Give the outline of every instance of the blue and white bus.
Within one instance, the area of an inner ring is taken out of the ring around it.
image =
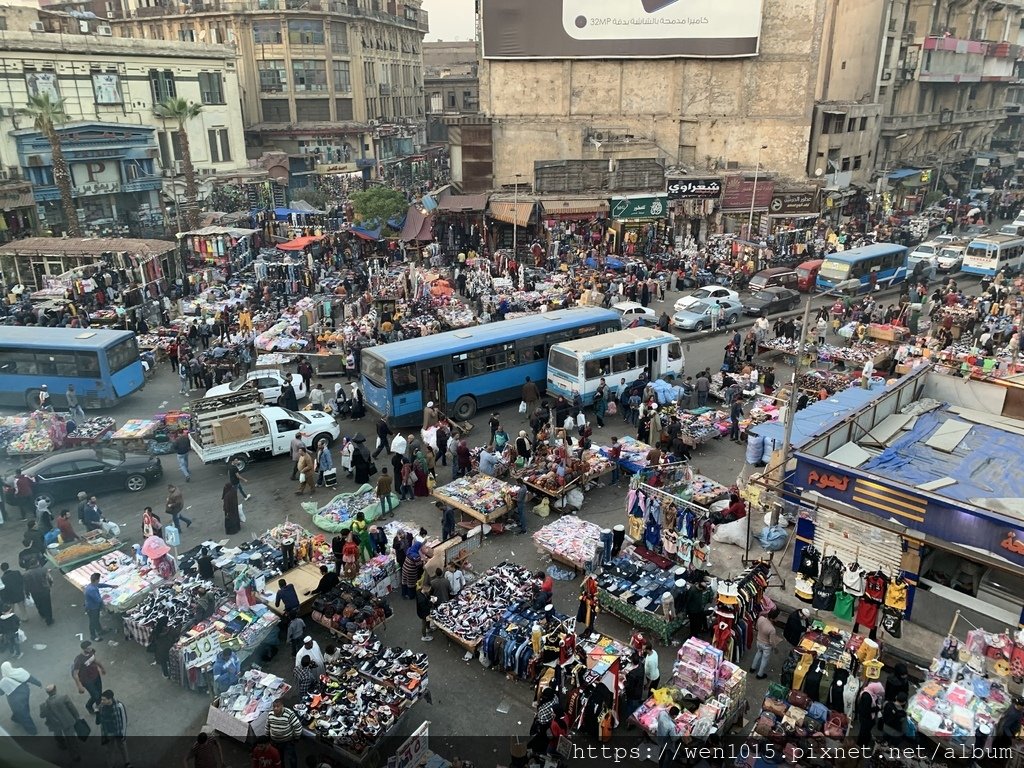
[[[50,392],[53,406],[66,405],[65,393],[70,383],[84,408],[100,408],[111,407],[143,386],[144,374],[135,335],[132,331],[38,327],[2,326],[0,330],[0,404],[33,407],[37,405],[40,388],[45,384]]]
[[[685,361],[680,338],[673,334],[654,329],[641,327],[628,329],[599,336],[556,344],[550,350],[548,360],[547,389],[550,394],[562,395],[571,400],[575,392],[579,392],[585,405],[591,404],[602,377],[610,388],[615,388],[622,377],[631,384],[646,370],[652,381],[661,378],[673,379],[682,375]]]
[[[472,418],[480,408],[518,399],[527,376],[542,389],[546,380],[549,348],[555,344],[621,329],[618,312],[597,308],[577,308],[543,313],[367,348],[361,352],[361,385],[367,405],[397,427],[419,423],[426,403],[431,401],[447,415],[461,421]]]
[[[964,254],[962,269],[964,273],[993,276],[1005,269],[1010,275],[1020,272],[1024,263],[1024,238],[1017,235],[1005,234],[990,234],[970,241]]]
[[[820,290],[830,290],[842,282],[855,279],[860,281],[859,293],[870,290],[872,271],[877,275],[876,285],[884,288],[906,281],[908,273],[908,248],[899,244],[885,242],[830,254],[825,258],[819,270],[815,286]]]

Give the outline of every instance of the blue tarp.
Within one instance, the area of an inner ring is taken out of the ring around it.
[[[965,502],[991,498],[1024,498],[1024,474],[1010,469],[1012,462],[1024,453],[1024,436],[1002,430],[996,427],[968,422],[945,410],[940,410],[921,415],[913,428],[898,438],[879,454],[858,468],[913,487],[949,476],[958,482],[934,491],[939,495]],[[950,454],[933,448],[925,443],[948,420],[955,420],[972,427]]]
[[[605,268],[617,270],[625,268],[625,262],[617,258],[612,257],[605,259]],[[592,269],[600,268],[598,260],[592,257],[588,257],[585,261],[585,266]]]
[[[434,197],[430,195],[424,195],[421,201],[423,208],[429,212],[433,211],[438,207],[438,203]]]
[[[883,381],[877,380],[871,390],[865,390],[857,386],[842,391],[823,401],[814,402],[804,409],[796,413],[791,442],[792,449],[798,449],[829,426],[878,396],[885,385]],[[763,436],[767,441],[772,441],[781,446],[784,436],[784,425],[780,422],[768,422],[756,426],[750,430],[751,434]]]
[[[920,169],[905,168],[891,171],[887,174],[887,178],[897,180],[910,177],[920,173]]]
[[[406,214],[402,214],[402,215],[391,218],[387,220],[387,224],[390,228],[394,230],[399,231],[403,228],[406,216]]]
[[[381,229],[379,226],[373,230],[358,226],[352,226],[349,231],[359,237],[366,240],[376,240],[380,239]]]

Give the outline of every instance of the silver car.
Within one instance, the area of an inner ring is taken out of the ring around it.
[[[712,302],[702,301],[692,304],[685,309],[676,313],[673,318],[674,327],[681,330],[701,331],[705,329],[715,327],[714,317],[718,312],[720,306],[724,308],[724,326],[735,323],[739,319],[742,309],[741,302],[731,299],[718,299]]]

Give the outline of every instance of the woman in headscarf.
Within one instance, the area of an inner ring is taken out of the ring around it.
[[[532,446],[525,430],[520,430],[518,436],[515,441],[515,447],[517,456],[524,459],[523,464],[529,463],[532,452]]]
[[[598,608],[597,594],[598,590],[596,579],[592,576],[588,576],[581,585],[580,591],[576,625],[578,632],[581,636],[593,632],[596,615]]]
[[[874,741],[873,732],[884,701],[885,690],[883,684],[876,680],[865,685],[857,698],[856,707],[856,715],[858,723],[857,745],[863,747],[871,746]]]
[[[230,535],[240,532],[241,524],[237,491],[234,485],[230,483],[226,483],[223,488],[222,493],[222,505],[224,516],[224,529],[226,534]]]
[[[405,559],[402,566],[401,575],[401,590],[403,599],[415,599],[416,591],[416,585],[423,571],[423,566],[421,556],[421,542],[414,540],[407,550]]]
[[[354,445],[352,459],[352,464],[354,479],[357,486],[361,486],[369,482],[371,475],[370,471],[373,463],[370,452],[366,445],[365,437],[361,433],[357,433],[353,439]]]
[[[12,720],[23,728],[28,734],[34,736],[39,732],[31,716],[30,699],[30,684],[42,687],[41,682],[24,669],[15,667],[8,661],[0,665],[0,690],[6,697],[12,713]]]
[[[427,460],[422,448],[417,448],[414,455],[413,464],[417,477],[414,487],[414,492],[416,497],[424,497],[429,495],[427,480],[429,469]]]

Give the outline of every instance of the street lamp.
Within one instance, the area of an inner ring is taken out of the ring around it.
[[[752,227],[754,208],[756,196],[760,162],[761,151],[768,148],[766,144],[762,144],[758,149],[756,157],[755,170],[752,193],[748,221],[748,239],[752,242],[754,241]]]
[[[518,217],[518,188],[522,174],[517,173],[515,176],[514,201],[513,214],[513,259],[515,259],[517,255],[517,233],[518,227],[517,223]]]

